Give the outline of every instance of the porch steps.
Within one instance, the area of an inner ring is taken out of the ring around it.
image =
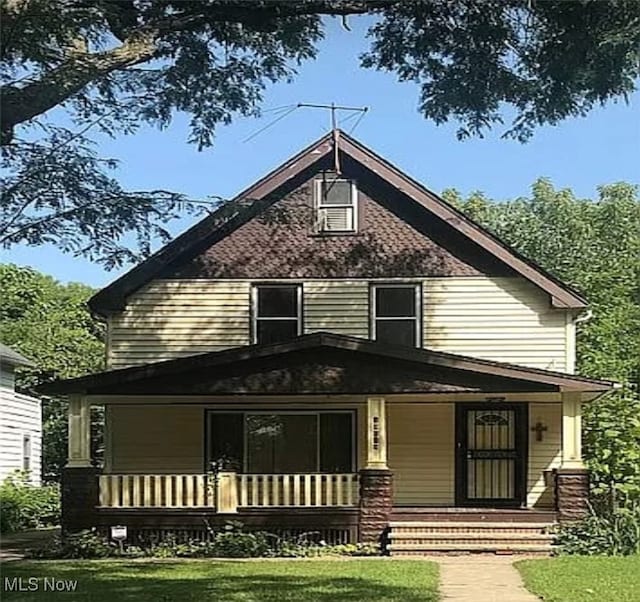
[[[418,555],[433,553],[462,553],[477,552],[500,553],[541,553],[548,554],[552,551],[553,536],[549,531],[553,524],[545,522],[501,521],[425,521],[391,521],[387,548],[391,555],[396,556]]]

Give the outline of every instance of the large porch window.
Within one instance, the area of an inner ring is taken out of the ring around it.
[[[215,462],[226,469],[241,472],[263,474],[325,472],[330,473],[346,473],[354,471],[354,446],[353,413],[349,411],[336,412],[238,412],[212,411],[208,413],[208,462]]]

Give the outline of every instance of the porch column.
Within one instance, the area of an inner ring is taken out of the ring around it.
[[[386,422],[386,403],[384,398],[381,397],[367,398],[367,452],[366,469],[387,469],[387,445]]]
[[[556,506],[559,520],[563,522],[580,519],[588,514],[589,486],[589,476],[582,459],[581,424],[581,392],[564,392],[562,396],[562,466],[555,471],[555,490]]]
[[[97,514],[96,509],[99,502],[99,494],[98,475],[100,471],[91,465],[91,434],[90,401],[79,396],[74,396],[69,399],[68,422],[68,460],[62,474],[61,500],[62,504],[62,529],[64,533],[88,529],[97,526]]]
[[[359,540],[364,543],[380,543],[384,550],[385,537],[388,530],[393,501],[393,476],[387,465],[387,432],[385,399],[381,397],[367,398],[367,452],[365,468],[360,471],[359,532]]]
[[[72,468],[91,467],[91,450],[90,446],[91,438],[91,431],[90,408],[88,401],[79,396],[73,396],[69,399],[68,422],[68,460],[66,466]]]

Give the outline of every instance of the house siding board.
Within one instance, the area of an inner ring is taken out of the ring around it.
[[[423,344],[425,348],[533,367],[563,371],[567,363],[568,324],[564,310],[552,309],[546,295],[521,278],[474,277],[412,279],[423,284]],[[173,280],[155,280],[133,296],[125,310],[109,317],[109,368],[118,368],[244,345],[250,343],[250,281],[206,280]],[[350,280],[303,280],[304,299],[303,316],[304,333],[324,331],[367,338],[369,334],[369,285],[373,280],[354,279]]]
[[[41,478],[41,405],[39,399],[15,392],[13,370],[8,370],[3,366],[0,372],[0,482],[17,470],[22,470],[23,464],[23,439],[25,434],[29,434],[31,438],[31,469],[30,481],[36,485],[40,484]]]
[[[562,371],[566,369],[567,344],[565,311],[551,308],[548,296],[522,278],[482,277],[466,278],[434,278],[426,280],[423,287],[424,323],[424,347],[479,358],[512,363],[530,367]]]
[[[339,334],[355,336],[367,338],[369,333],[369,287],[366,281],[312,281],[304,283],[304,330],[306,334],[318,331],[327,331]]]
[[[109,408],[111,429],[110,438],[110,466],[113,473],[147,473],[151,474],[190,473],[201,473],[204,469],[204,411],[202,407],[194,406],[113,406]]]
[[[408,506],[430,505],[437,506],[454,505],[454,443],[455,437],[453,404],[388,404],[387,409],[389,452],[389,466],[394,475],[394,504]]]
[[[527,479],[527,507],[554,508],[553,486],[545,486],[544,471],[560,467],[562,459],[561,447],[562,443],[562,435],[561,431],[562,419],[561,404],[529,404],[529,424],[532,428],[538,421],[547,427],[547,431],[543,432],[542,441],[537,441],[535,432],[529,432],[529,447],[528,451],[529,461]]]
[[[250,282],[166,280],[155,280],[134,295],[123,312],[112,315],[108,321],[109,341],[108,364],[111,369],[175,358],[249,344],[250,300]]]

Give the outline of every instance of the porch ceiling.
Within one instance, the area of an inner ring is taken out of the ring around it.
[[[614,387],[612,382],[589,379],[572,375],[477,359],[436,351],[387,345],[359,338],[320,332],[298,337],[290,341],[267,345],[253,345],[99,373],[79,378],[55,381],[41,386],[40,391],[45,394],[120,395],[154,395],[339,394],[458,393],[552,392],[565,391],[605,391]]]

